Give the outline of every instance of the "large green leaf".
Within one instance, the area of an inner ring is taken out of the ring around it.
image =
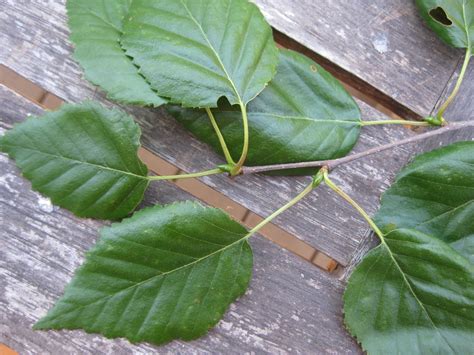
[[[376,224],[385,232],[399,228],[411,228],[436,237],[450,244],[463,255],[474,261],[474,142],[459,142],[432,152],[421,155],[399,173],[394,184],[383,196],[380,210],[376,217]]]
[[[274,75],[278,60],[278,52],[272,37],[272,31],[257,7],[247,0],[133,0],[129,17],[125,24],[122,44],[128,53],[141,68],[143,74],[160,95],[170,98],[172,102],[182,104],[188,107],[216,107],[219,98],[225,95],[232,104],[247,103],[261,92]]]
[[[243,294],[248,286],[252,271],[252,251],[245,237],[247,232],[241,225],[233,221],[221,210],[206,208],[190,202],[150,208],[138,212],[133,217],[111,227],[103,229],[98,243],[87,255],[84,265],[78,269],[72,281],[67,287],[64,295],[49,313],[35,325],[35,329],[74,329],[81,328],[89,332],[99,332],[110,338],[125,337],[133,342],[145,341],[160,344],[176,339],[190,340],[202,336],[219,321],[231,302]]]
[[[264,91],[248,105],[248,112],[250,135],[250,148],[246,165],[261,165],[330,159],[344,156],[352,149],[359,137],[361,120],[359,108],[353,99],[335,78],[307,57],[289,50],[281,50],[277,74]],[[206,113],[202,110],[194,110],[177,107],[170,107],[169,112],[190,131],[200,139],[210,144],[219,152],[220,146]],[[240,114],[237,108],[222,104],[220,110],[214,110],[215,115],[233,157],[238,158],[242,148],[242,125],[237,118]],[[315,171],[304,171],[294,172],[295,173],[309,174]]]
[[[22,171],[24,176],[30,180],[34,189],[51,198],[54,203],[70,210],[79,216],[107,219],[116,219],[124,217],[134,210],[143,197],[144,192],[148,185],[147,168],[136,155],[139,147],[140,129],[128,115],[116,110],[108,110],[93,102],[80,105],[64,105],[59,111],[46,114],[41,118],[31,118],[16,126],[0,139],[0,150],[9,154]]]
[[[442,241],[414,230],[396,230],[385,236],[383,243],[370,252],[351,275],[344,297],[345,322],[350,332],[357,337],[368,354],[470,354],[474,348],[473,338],[474,330],[474,268],[467,260]]]
[[[474,48],[474,0],[416,0],[422,16],[429,25],[438,35],[442,39],[451,46],[463,48]]]
[[[71,32],[71,39],[76,46],[74,55],[77,61],[81,64],[85,71],[85,75],[88,80],[104,89],[111,99],[121,102],[142,105],[160,106],[166,101],[159,97],[151,88],[144,78],[140,75],[137,67],[135,67],[131,59],[127,57],[119,42],[122,35],[122,27],[123,21],[128,12],[132,0],[99,1],[95,0],[67,0],[67,7]]]

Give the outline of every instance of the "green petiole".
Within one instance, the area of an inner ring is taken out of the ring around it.
[[[327,169],[324,173],[324,180],[327,186],[329,187],[355,208],[368,223],[372,229],[383,242],[383,234],[382,232],[375,223],[365,210],[358,204],[346,193],[329,178]]]
[[[276,211],[269,216],[252,229],[249,232],[246,237],[248,240],[252,235],[256,233],[262,228],[269,223],[278,216],[296,204],[318,187],[324,179],[324,174],[327,173],[327,168],[322,168],[316,175],[311,183],[300,193],[293,199]]]
[[[405,120],[401,119],[403,120],[390,120],[370,121],[362,121],[361,124],[362,127],[366,126],[383,125],[390,125],[388,124],[396,125],[400,125],[421,126],[431,126],[436,124],[425,121],[413,121]]]
[[[195,173],[185,174],[176,175],[162,176],[149,176],[148,175],[147,180],[152,181],[162,181],[171,180],[188,179],[201,177],[220,174],[225,173],[226,171],[220,168],[215,168],[217,169],[213,169],[205,171]]]
[[[231,155],[222,133],[212,112],[210,108],[206,108],[206,111],[209,117],[211,123],[220,143],[223,152],[228,166],[232,167],[229,172],[231,176],[235,176],[239,174],[247,158],[248,153],[249,149],[249,130],[247,110],[246,105],[242,102],[240,102],[240,106],[242,114],[242,120],[244,136],[243,139],[243,146],[241,155],[237,163],[233,159]]]
[[[239,174],[247,158],[249,147],[249,133],[248,118],[246,105],[242,102],[241,101],[240,106],[242,114],[243,129],[244,133],[243,146],[242,152],[238,162],[235,164],[234,168],[231,173],[232,176],[235,176]]]
[[[436,116],[439,120],[442,120],[445,112],[450,105],[451,104],[458,93],[466,73],[472,54],[472,47],[468,46],[465,57],[464,61],[460,74],[453,91],[442,106],[440,108]]]
[[[211,109],[207,108],[206,107],[206,111],[209,117],[211,123],[217,136],[227,162],[230,165],[236,165],[236,164],[233,159],[228,148],[222,133],[212,112]]]

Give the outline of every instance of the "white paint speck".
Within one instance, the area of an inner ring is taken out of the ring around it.
[[[252,330],[254,334],[260,336],[258,335],[263,335],[267,336],[272,333],[272,330],[268,328],[262,328],[250,325],[249,324],[249,329]]]
[[[318,290],[321,289],[321,286],[318,282],[313,279],[310,279],[305,282],[311,287]]]
[[[388,47],[389,45],[389,41],[386,34],[382,33],[378,33],[372,43],[374,47],[378,52],[382,54],[386,53],[389,49]]]
[[[296,315],[295,314],[291,316],[291,319],[296,320],[294,321],[299,321],[301,319]]]
[[[229,331],[233,326],[233,324],[229,322],[221,321],[219,325],[220,325],[220,327],[226,331]]]
[[[344,29],[340,28],[341,29],[338,29],[335,31],[337,35],[345,39],[347,38]]]
[[[38,205],[40,210],[47,213],[51,213],[54,211],[54,207],[50,199],[39,195],[38,198]]]

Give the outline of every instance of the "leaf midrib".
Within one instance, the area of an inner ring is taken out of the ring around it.
[[[261,112],[256,111],[252,111],[248,113],[250,114],[258,114],[268,116],[288,119],[297,120],[301,120],[322,123],[333,123],[360,126],[362,125],[360,120],[353,120],[322,119],[313,118],[305,116],[297,116],[283,115]]]
[[[286,119],[295,120],[309,121],[313,123],[329,123],[344,124],[358,126],[362,126],[361,121],[359,120],[344,120],[320,119],[303,116],[280,115],[266,112],[254,111],[249,111],[248,113],[249,117],[255,114],[260,115],[273,117]],[[217,113],[226,114],[234,114],[238,112],[236,111],[222,110]]]
[[[226,246],[207,255],[201,258],[199,258],[189,263],[172,270],[155,275],[147,279],[135,284],[129,286],[117,292],[98,299],[90,303],[76,307],[69,311],[63,313],[47,321],[52,321],[65,316],[66,315],[81,309],[85,308],[113,297],[134,288],[137,288],[159,277],[165,277],[170,274],[174,273],[186,268],[194,265],[213,256],[223,252],[240,243],[245,242],[251,234],[242,234],[242,238],[239,239]]]
[[[464,27],[466,34],[466,38],[467,46],[470,52],[471,48],[470,31],[468,25],[466,15],[466,1],[468,0],[463,0],[462,6],[463,12]]]
[[[135,177],[144,180],[150,180],[147,176],[138,175],[133,173],[129,171],[125,171],[112,168],[88,162],[75,159],[49,153],[40,150],[22,146],[16,145],[6,144],[3,146],[13,148],[17,148],[30,151],[55,158],[70,161],[77,163],[86,165],[91,166],[100,170],[106,170],[111,171],[115,173],[118,173]]]
[[[451,350],[455,353],[454,349],[452,347],[440,330],[436,325],[431,317],[431,316],[425,307],[423,302],[419,299],[417,295],[413,289],[411,284],[405,275],[401,267],[394,256],[384,237],[380,236],[381,242],[386,249],[392,261],[397,268],[402,277],[403,280],[407,286],[410,292],[417,302],[422,310],[426,315],[433,327],[435,329]],[[393,233],[394,231],[390,232]]]
[[[462,4],[462,8],[463,24],[461,24],[453,17],[455,16],[450,16],[450,20],[456,24],[459,27],[463,29],[466,35],[466,38],[467,48],[471,49],[470,32],[467,21],[466,14],[466,1],[468,0],[463,0]]]
[[[244,105],[243,101],[236,87],[218,53],[211,43],[209,39],[201,25],[194,16],[186,5],[183,0],[179,0],[185,9],[188,15],[198,28],[218,62],[221,68],[224,72],[226,77],[238,99],[239,105]]]

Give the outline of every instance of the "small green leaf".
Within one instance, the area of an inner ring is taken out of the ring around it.
[[[248,114],[250,134],[250,148],[246,164],[250,166],[318,160],[332,159],[344,156],[352,149],[359,137],[361,117],[359,108],[353,99],[335,78],[307,57],[289,50],[281,50],[277,74],[264,91],[248,105]],[[208,143],[220,153],[220,145],[213,132],[213,128],[205,111],[185,109],[178,107],[169,107],[169,112],[190,131],[200,139]],[[237,107],[221,104],[219,109],[213,111],[233,157],[238,157],[241,151],[243,131],[241,123],[238,118],[240,114]],[[315,169],[290,172],[294,174],[313,174]]]
[[[137,67],[135,67],[131,59],[127,57],[119,42],[122,35],[122,27],[123,21],[128,12],[131,0],[98,1],[94,0],[67,0],[67,7],[71,32],[70,38],[76,46],[74,56],[84,69],[86,78],[94,84],[99,86],[106,91],[111,99],[121,102],[140,105],[159,106],[166,102],[154,92],[144,78],[140,75]]]
[[[375,220],[377,225],[386,233],[393,229],[404,228],[416,229],[421,232],[431,235],[448,243],[462,254],[474,262],[474,142],[460,142],[419,156],[399,173],[394,184],[383,196],[380,209]]]
[[[422,16],[431,28],[448,44],[454,47],[463,48],[474,48],[474,0],[416,0]]]
[[[359,265],[350,277],[344,297],[345,322],[349,330],[359,341],[369,354],[465,354],[472,353],[474,326],[474,268],[467,260],[442,241],[414,230],[396,230],[386,235],[383,243],[369,253]]]
[[[252,270],[252,252],[246,238],[247,232],[241,225],[233,221],[221,210],[203,207],[198,204],[189,202],[150,208],[138,212],[131,218],[102,230],[99,242],[87,255],[85,262],[77,271],[72,281],[67,287],[64,295],[49,313],[35,325],[35,329],[83,329],[89,332],[101,333],[110,338],[125,337],[133,342],[145,341],[160,344],[176,339],[192,340],[203,335],[218,322],[232,302],[244,293],[250,281]]]
[[[170,98],[172,103],[179,103],[189,107],[216,107],[219,98],[225,95],[232,104],[246,104],[261,92],[274,75],[278,61],[278,52],[272,36],[272,31],[257,7],[247,0],[169,0],[165,1],[143,0],[133,0],[129,17],[124,27],[123,46],[155,90],[162,96]]]
[[[70,210],[79,216],[106,219],[116,219],[124,217],[134,210],[143,197],[144,192],[148,186],[147,169],[137,156],[137,151],[139,147],[140,129],[128,115],[116,110],[108,110],[97,104],[91,102],[80,105],[64,105],[59,111],[48,113],[41,118],[31,118],[16,126],[0,139],[0,150],[9,154],[22,171],[24,176],[31,181],[34,189],[51,198],[53,203]]]

